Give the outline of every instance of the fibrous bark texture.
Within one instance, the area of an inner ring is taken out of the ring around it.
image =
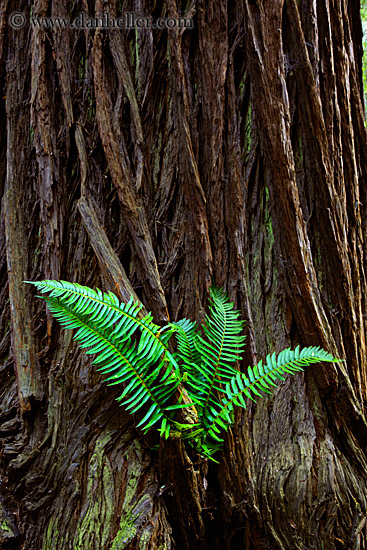
[[[0,547],[17,550],[196,550],[322,550],[367,550],[366,519],[367,502],[366,345],[367,166],[361,67],[361,27],[358,0],[250,0],[132,1],[37,0],[33,3],[5,0],[0,5],[1,117],[0,179],[1,209],[0,242],[0,440],[1,444]],[[202,322],[210,282],[224,287],[246,320],[247,350],[239,369],[289,345],[320,345],[346,361],[330,367],[321,365],[279,385],[275,393],[240,414],[215,465],[187,452],[180,438],[160,442],[155,432],[144,438],[131,418],[115,402],[119,389],[108,387],[75,345],[69,332],[61,331],[24,280],[62,279],[114,291],[124,301],[133,293],[160,323],[186,316]],[[30,17],[78,17],[81,12],[90,16],[191,17],[195,28],[83,29],[28,23]],[[10,15],[17,12],[25,15],[26,24],[17,30],[8,23]]]

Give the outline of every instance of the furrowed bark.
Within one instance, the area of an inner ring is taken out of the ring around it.
[[[91,240],[92,246],[98,258],[101,270],[105,275],[114,293],[118,295],[121,300],[128,302],[132,296],[137,303],[139,300],[127,277],[125,272],[106,235],[98,220],[95,212],[92,206],[87,202],[86,198],[81,197],[78,202],[78,208],[82,217],[84,225]],[[148,313],[144,306],[141,311],[142,316]]]
[[[154,306],[153,311],[160,322],[167,321],[168,317],[166,302],[159,278],[156,259],[153,250],[145,213],[141,198],[137,193],[139,181],[133,181],[125,144],[118,128],[114,127],[115,116],[112,110],[111,100],[108,96],[102,64],[102,35],[97,30],[94,42],[92,55],[93,59],[96,102],[96,114],[102,141],[113,181],[118,191],[122,209],[126,217],[126,221],[133,243],[137,262],[141,264],[141,275],[145,292],[154,296]]]
[[[29,267],[27,261],[26,236],[29,229],[28,225],[24,191],[30,184],[29,164],[30,160],[29,149],[29,136],[30,122],[29,111],[24,104],[24,90],[29,69],[29,62],[23,53],[27,46],[27,36],[24,30],[15,36],[15,48],[8,60],[8,72],[12,77],[8,82],[6,90],[7,142],[7,169],[4,193],[4,213],[9,296],[12,328],[12,350],[17,378],[19,409],[22,414],[31,411],[31,399],[41,400],[43,396],[43,390],[39,366],[32,334],[31,298],[28,290],[23,282],[28,278]],[[19,120],[27,131],[22,135],[19,126]],[[19,145],[21,152],[17,149]]]
[[[367,224],[366,139],[362,88],[361,27],[358,3],[305,0],[189,2],[101,1],[92,6],[85,1],[38,0],[33,7],[33,16],[120,16],[127,12],[152,17],[194,16],[194,29],[131,29],[11,28],[8,23],[11,12],[30,14],[25,2],[3,2],[0,8],[1,119],[0,180],[2,223],[0,227],[0,439],[1,445],[0,548],[24,549],[107,550],[209,549],[366,550],[366,348],[365,344]],[[22,280],[41,280],[50,276],[116,292],[123,301],[133,295],[159,322],[186,317],[202,322],[211,281],[224,287],[246,320],[247,348],[240,370],[269,353],[294,345],[322,345],[346,361],[333,366],[314,366],[301,375],[281,382],[273,395],[249,404],[247,411],[237,411],[235,428],[225,436],[224,452],[214,456],[220,464],[204,461],[178,438],[159,442],[156,430],[143,437],[135,427],[139,419],[128,415],[115,402],[120,389],[106,385],[74,343],[70,332],[60,330]]]

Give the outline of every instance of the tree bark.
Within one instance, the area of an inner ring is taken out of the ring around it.
[[[98,0],[94,6],[84,0],[36,0],[31,11],[29,2],[5,0],[0,7],[1,114],[0,191],[2,196],[0,235],[0,439],[1,443],[0,548],[19,550],[226,549],[367,550],[366,361],[367,154],[362,85],[362,33],[358,1],[271,0],[164,2]],[[134,418],[117,406],[118,388],[106,386],[67,332],[61,330],[23,280],[62,279],[114,291],[125,302],[132,293],[160,323],[187,317],[202,322],[211,281],[224,288],[246,320],[247,348],[241,369],[286,346],[320,345],[346,361],[330,366],[317,365],[279,385],[275,392],[237,415],[235,428],[228,434],[217,464],[199,458],[178,439],[160,440],[154,432],[143,437]],[[78,17],[81,12],[96,17],[118,17],[128,12],[153,18],[186,16],[194,19],[194,29],[76,29],[28,25],[29,17]],[[25,27],[12,29],[8,17],[16,12],[26,14]]]

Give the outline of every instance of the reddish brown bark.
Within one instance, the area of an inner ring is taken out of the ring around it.
[[[86,550],[149,549],[366,549],[366,327],[366,138],[361,83],[361,26],[358,3],[303,0],[189,2],[98,1],[95,6],[86,1],[36,0],[31,14],[76,17],[82,11],[91,15],[135,13],[158,17],[185,15],[195,18],[195,30],[138,30],[12,29],[7,22],[13,12],[31,13],[27,2],[4,2],[0,8],[1,116],[4,129],[0,157],[2,222],[0,228],[0,420],[1,457],[0,540],[1,548]],[[132,292],[160,322],[185,316],[202,321],[211,280],[224,287],[246,319],[247,351],[241,369],[267,354],[290,345],[321,345],[347,360],[332,367],[317,366],[279,385],[273,396],[250,405],[227,438],[218,466],[186,451],[181,440],[160,441],[154,432],[145,437],[134,428],[137,420],[125,414],[115,401],[119,389],[107,387],[66,333],[60,330],[22,280],[60,278],[116,292],[125,301]]]

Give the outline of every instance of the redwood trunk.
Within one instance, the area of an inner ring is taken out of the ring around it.
[[[367,155],[362,83],[362,33],[358,1],[268,0],[165,2],[132,1],[36,0],[30,13],[29,2],[4,0],[0,6],[1,118],[3,125],[0,154],[1,215],[0,236],[0,438],[1,444],[0,547],[18,550],[154,550],[367,549],[366,356]],[[118,388],[106,386],[67,332],[61,330],[23,280],[63,279],[116,292],[125,301],[133,293],[161,323],[186,316],[201,322],[211,281],[225,288],[246,319],[247,349],[241,369],[270,353],[291,345],[320,345],[346,360],[338,365],[309,367],[304,375],[283,381],[274,393],[238,415],[235,429],[228,434],[218,465],[200,459],[175,438],[161,443],[154,432],[145,437],[135,428],[137,422],[117,405]],[[35,16],[122,15],[128,12],[153,17],[193,17],[195,29],[88,30],[31,28],[11,29],[8,17],[15,12]]]

